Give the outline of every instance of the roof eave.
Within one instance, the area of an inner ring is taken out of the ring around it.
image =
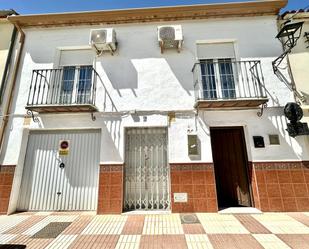
[[[100,11],[84,12],[62,13],[31,15],[26,15],[12,16],[8,17],[9,21],[16,23],[22,27],[30,27],[41,26],[45,27],[52,26],[80,25],[91,24],[114,24],[127,23],[150,22],[165,21],[180,20],[197,19],[218,18],[244,16],[248,16],[277,15],[281,9],[287,4],[287,0],[260,0],[258,1],[229,3],[197,5],[177,6],[167,7],[145,8],[136,9],[114,10]]]

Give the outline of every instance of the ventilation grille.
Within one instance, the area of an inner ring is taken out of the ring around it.
[[[51,222],[31,237],[34,238],[46,239],[55,238],[65,230],[71,223],[72,222]]]
[[[163,27],[161,28],[160,29],[160,38],[164,41],[175,41],[175,29],[172,27]]]

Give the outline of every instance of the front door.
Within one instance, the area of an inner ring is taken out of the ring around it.
[[[251,206],[250,190],[248,176],[248,170],[247,165],[248,165],[245,142],[243,128],[241,127],[234,127],[230,128],[211,128],[211,140],[213,157],[215,172],[218,203],[219,208],[235,207],[240,206]]]
[[[170,177],[169,166],[167,162],[167,132],[166,128],[129,128],[126,130],[125,177],[125,192],[124,209],[125,211],[136,210],[166,210],[170,209],[170,186],[169,188]]]

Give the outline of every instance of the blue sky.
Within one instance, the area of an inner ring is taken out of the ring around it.
[[[143,7],[150,7],[172,5],[200,4],[207,3],[230,2],[243,1],[241,0],[116,0],[50,0],[0,0],[0,9],[14,9],[21,14],[27,14],[46,13],[59,12],[82,11],[96,10],[111,9],[134,8]],[[309,5],[309,0],[289,0],[289,5],[283,10],[289,10],[303,8]]]

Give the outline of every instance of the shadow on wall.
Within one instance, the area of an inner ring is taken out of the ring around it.
[[[121,117],[117,118],[108,118],[110,119],[104,121],[105,125],[102,129],[102,135],[101,148],[103,156],[102,160],[105,161],[123,162],[123,159],[120,154],[120,138],[121,124],[122,120]]]
[[[113,56],[107,55],[107,60],[106,57],[102,58],[97,58],[98,65],[97,70],[101,76],[103,80],[104,84],[110,84],[111,88],[117,90],[119,96],[122,97],[121,90],[126,89],[130,89],[135,97],[137,97],[135,90],[138,86],[137,73],[132,64],[130,58],[123,58],[117,57],[117,53]]]
[[[171,56],[169,58],[169,62],[164,58],[147,58],[135,59],[123,58],[113,59],[107,62],[102,60],[100,64],[100,69],[98,71],[103,74],[104,83],[109,83],[113,88],[117,90],[119,96],[122,97],[121,90],[130,89],[135,97],[142,94],[144,90],[151,91],[162,91],[162,88],[173,88],[177,90],[181,86],[186,91],[187,95],[191,95],[190,90],[193,90],[193,86],[190,68],[187,68],[187,64],[179,63],[178,58]],[[190,81],[186,80],[189,75]],[[173,68],[174,69],[169,65],[173,64]],[[179,75],[179,78],[175,75]]]
[[[243,126],[245,131],[245,135],[247,150],[249,161],[272,160],[300,160],[307,156],[305,151],[303,150],[303,146],[307,146],[306,137],[302,136],[295,139],[290,137],[285,129],[286,127],[287,121],[283,114],[281,109],[273,114],[268,113],[267,108],[261,118],[257,117],[255,113],[246,112],[241,114],[241,116],[233,115],[229,112],[208,112],[200,113],[198,119],[199,126],[206,135],[210,137],[209,127],[224,127]],[[253,136],[264,136],[265,148],[254,148],[253,141]],[[267,136],[271,134],[275,134],[279,135],[280,145],[270,145]]]

